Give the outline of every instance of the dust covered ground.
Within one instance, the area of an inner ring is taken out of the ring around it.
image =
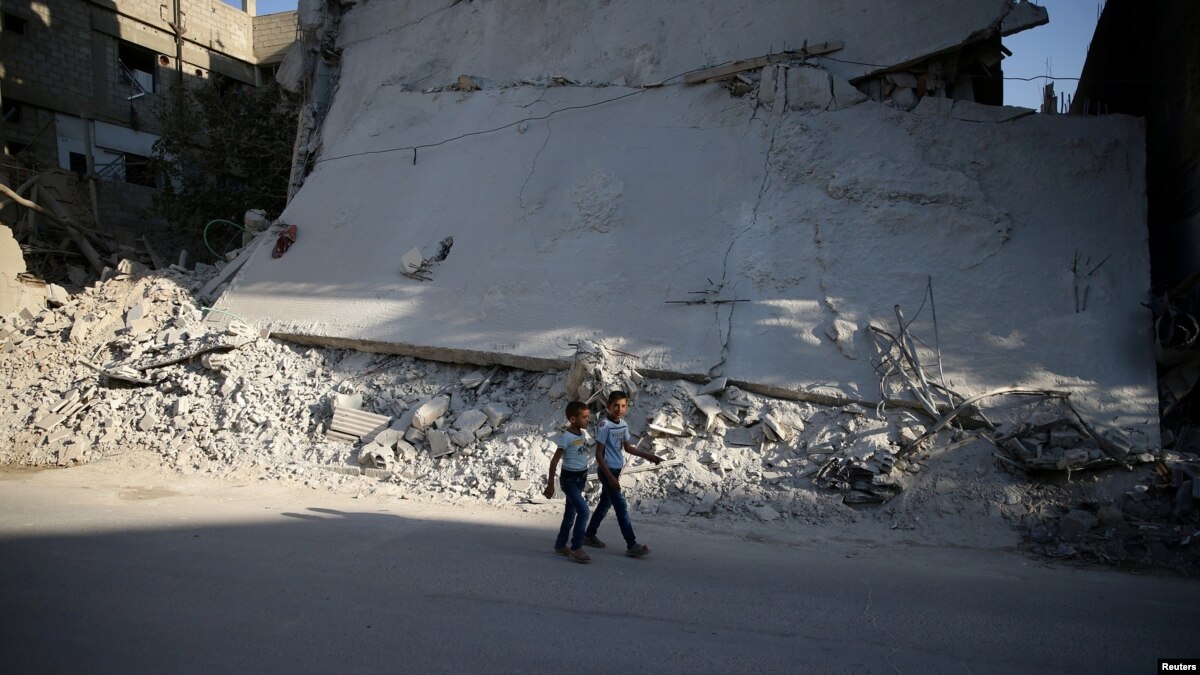
[[[852,404],[838,407],[765,397],[724,382],[661,381],[638,374],[636,359],[596,343],[580,343],[574,371],[538,372],[431,362],[403,356],[301,346],[264,336],[231,317],[204,309],[193,296],[217,271],[203,265],[197,270],[131,271],[84,289],[41,314],[7,317],[0,329],[0,462],[11,467],[71,467],[89,463],[117,472],[150,469],[244,481],[257,480],[351,494],[544,513],[548,530],[556,527],[562,502],[540,497],[569,394],[598,401],[611,389],[631,390],[630,431],[665,461],[659,468],[636,459],[622,479],[635,519],[761,538],[804,531],[817,538],[988,548],[1023,547],[1033,554],[1071,561],[1196,574],[1200,567],[1197,514],[1192,501],[1194,454],[1144,447],[1112,434],[1093,437],[1052,399],[1008,396],[981,402],[961,415],[963,424],[933,431],[934,418],[916,406]],[[337,428],[336,406],[374,423],[374,428]],[[615,523],[600,533],[616,540]]]

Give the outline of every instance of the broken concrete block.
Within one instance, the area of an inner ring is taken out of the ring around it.
[[[395,453],[398,459],[409,461],[415,458],[417,453],[416,448],[406,440],[402,439],[398,439],[395,444]]]
[[[954,105],[955,101],[952,99],[929,96],[925,96],[920,101],[911,111],[914,114],[931,117],[949,117]]]
[[[151,412],[147,412],[139,421],[137,425],[138,429],[144,432],[151,431],[156,425],[158,421],[157,417]]]
[[[908,88],[897,88],[890,94],[890,99],[895,106],[901,110],[910,111],[917,106],[919,100],[915,90]]]
[[[690,513],[700,515],[711,513],[716,503],[720,499],[721,493],[715,489],[708,489],[699,502],[691,508]]]
[[[711,430],[715,425],[716,417],[723,412],[719,402],[710,395],[694,395],[690,398],[694,404],[706,417],[706,430]]]
[[[776,420],[771,414],[763,415],[762,421],[768,431],[775,436],[777,441],[787,442],[791,440],[794,434],[791,428],[787,425]]]
[[[449,407],[450,401],[450,396],[439,396],[414,407],[413,414],[411,418],[413,427],[422,430],[426,429],[433,425],[434,421],[443,416]]]
[[[775,101],[777,83],[782,80],[783,74],[784,66],[774,65],[768,65],[762,70],[758,88],[757,99],[762,103],[769,106]]]
[[[451,444],[449,435],[442,431],[435,430],[431,430],[425,433],[431,449],[431,456],[435,458],[449,454],[455,451],[454,447]]]
[[[502,403],[491,403],[483,407],[483,413],[487,416],[488,422],[493,428],[498,427],[506,421],[512,416],[513,412],[510,407]]]
[[[664,412],[659,412],[651,422],[647,425],[647,430],[652,433],[668,436],[682,436],[686,430],[683,421],[673,415],[669,415]]]
[[[450,436],[451,440],[454,445],[460,447],[466,447],[472,444],[475,439],[474,431],[458,430],[454,430]]]
[[[142,335],[154,330],[155,326],[154,319],[148,318],[141,318],[130,321],[127,321],[127,330],[132,335]]]
[[[475,431],[475,438],[480,440],[489,437],[493,433],[494,429],[489,425],[484,425]]]
[[[1065,542],[1076,542],[1082,539],[1090,530],[1098,525],[1100,521],[1096,515],[1090,512],[1077,509],[1073,509],[1059,520],[1059,537]]]
[[[34,424],[37,427],[45,431],[49,431],[62,422],[65,418],[65,416],[61,414],[51,414],[37,420]]]
[[[360,448],[357,459],[358,464],[365,466],[369,466],[383,469],[387,469],[394,459],[394,455],[391,449],[372,442],[367,444]]]
[[[62,287],[56,284],[48,283],[45,289],[45,300],[48,305],[56,307],[60,307],[70,301],[70,294]]]
[[[422,431],[411,426],[404,434],[404,439],[411,443],[418,443],[424,441],[426,438],[426,434]]]
[[[487,374],[481,370],[477,370],[460,377],[460,383],[467,388],[473,388],[478,386],[486,379]]]
[[[362,470],[362,475],[369,477],[386,480],[391,478],[393,476],[393,472],[388,469],[369,467]]]
[[[726,388],[728,381],[727,377],[722,376],[713,379],[709,382],[698,389],[696,393],[698,395],[714,395],[718,393],[723,392]]]
[[[369,440],[378,445],[390,450],[394,450],[397,441],[401,440],[401,435],[393,429],[383,429],[375,433]]]
[[[64,428],[49,433],[45,436],[47,444],[56,444],[68,438],[72,435],[72,430]]]
[[[511,490],[517,494],[526,493],[530,488],[531,482],[526,479],[519,479],[513,481],[510,485]]]
[[[478,429],[488,422],[488,416],[482,410],[474,409],[463,411],[456,419],[453,426],[457,430],[472,434]]]
[[[131,329],[133,322],[145,318],[145,309],[143,304],[139,303],[129,309],[126,314],[125,321],[127,329]]]
[[[763,505],[759,506],[751,506],[749,511],[764,522],[769,522],[778,519],[780,516],[778,512],[773,508],[767,505]]]
[[[820,68],[807,66],[790,67],[786,73],[788,108],[792,110],[808,110],[813,109],[836,110],[852,106],[865,100],[866,96],[847,81]]]
[[[361,468],[356,466],[325,466],[326,469],[335,473],[344,475],[357,476],[361,474],[362,472]]]

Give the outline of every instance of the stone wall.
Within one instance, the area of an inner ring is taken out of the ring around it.
[[[281,62],[288,48],[297,38],[298,29],[297,18],[297,12],[291,11],[255,17],[253,21],[254,45],[254,54],[258,64]]]

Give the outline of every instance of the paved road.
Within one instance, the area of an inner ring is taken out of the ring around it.
[[[1054,568],[1008,553],[846,543],[798,546],[755,542],[635,521],[654,553],[644,560],[627,559],[612,549],[596,553],[590,566],[574,564],[549,553],[553,516],[431,506],[253,484],[241,488],[213,482],[176,482],[90,474],[85,469],[0,475],[0,650],[4,673],[91,672],[139,673],[596,672],[1027,673],[1068,672],[1152,673],[1158,657],[1200,656],[1200,584],[1187,580]]]

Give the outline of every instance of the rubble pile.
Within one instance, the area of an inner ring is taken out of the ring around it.
[[[1137,569],[1169,569],[1192,575],[1200,573],[1200,454],[1176,451],[1163,451],[1150,466],[1153,470],[1129,477],[1124,490],[1108,495],[1099,495],[1053,484],[1037,492],[1041,506],[1024,519],[1025,544],[1033,552],[1053,558]]]
[[[638,443],[667,460],[656,466],[633,457],[622,479],[631,503],[641,514],[810,523],[851,522],[870,517],[895,529],[915,530],[944,517],[977,517],[1061,531],[1058,506],[1089,495],[1080,485],[1049,500],[1053,488],[1030,480],[1067,479],[1108,467],[1138,468],[1137,475],[1117,468],[1102,474],[1146,477],[1148,466],[1169,466],[1170,476],[1190,476],[1190,464],[1162,464],[1164,455],[1134,451],[1119,435],[1102,435],[1045,400],[979,432],[963,428],[984,417],[980,409],[960,410],[962,426],[932,418],[917,406],[828,405],[764,397],[718,377],[706,382],[655,379],[638,373],[637,359],[597,340],[580,340],[571,368],[547,373],[431,362],[404,356],[300,346],[276,340],[229,315],[203,307],[195,299],[220,271],[208,266],[152,272],[125,264],[111,277],[35,315],[12,313],[0,327],[0,463],[71,466],[143,450],[182,473],[265,478],[414,498],[537,504],[568,399],[587,400],[599,419],[608,393],[617,388],[632,394],[629,426]],[[1144,502],[1162,511],[1165,482],[1159,481],[1121,501],[1125,523],[1142,523],[1129,514]],[[1052,544],[1069,543],[1081,556],[1105,536],[1089,525],[1083,538],[1068,543],[1055,533]],[[855,510],[861,504],[883,504],[881,509]]]

